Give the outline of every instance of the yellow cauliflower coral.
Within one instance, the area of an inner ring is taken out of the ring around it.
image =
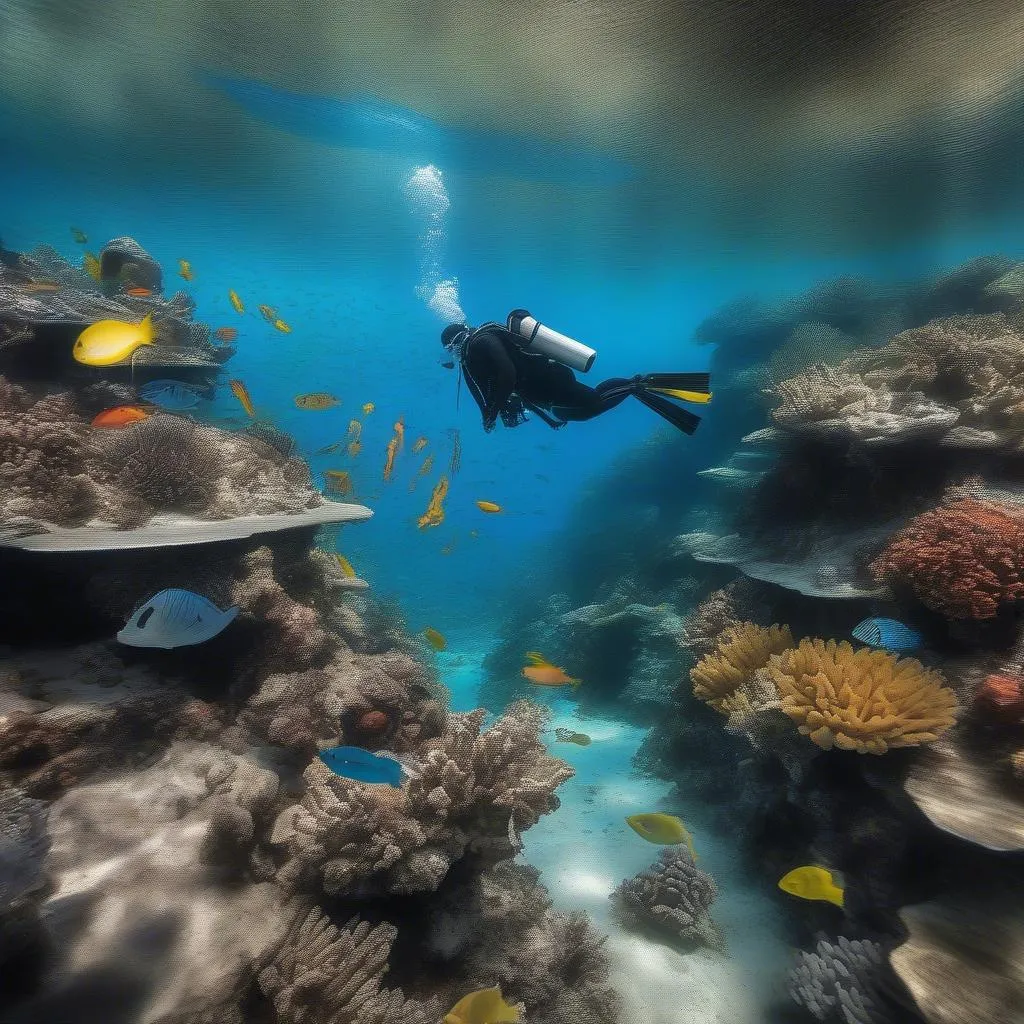
[[[780,693],[782,709],[814,743],[825,749],[837,748],[881,755],[892,747],[914,746],[933,741],[954,723],[957,706],[955,694],[945,686],[942,673],[927,669],[915,659],[901,658],[888,652],[863,648],[854,651],[849,643],[805,638],[798,647],[772,656],[767,667]]]
[[[767,629],[750,622],[741,622],[723,631],[714,652],[705,656],[691,671],[690,676],[697,697],[723,713],[728,713],[727,700],[747,682],[756,671],[766,666],[771,656],[794,646],[794,641],[788,626],[773,625]]]

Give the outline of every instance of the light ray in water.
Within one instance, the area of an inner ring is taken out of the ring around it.
[[[251,115],[279,129],[337,147],[375,150],[393,153],[421,163],[435,163],[453,171],[570,185],[614,185],[636,179],[636,169],[626,162],[593,149],[567,146],[551,141],[501,132],[443,124],[408,109],[370,97],[339,98],[287,91],[256,80],[227,77],[200,73],[200,83],[227,96]]]

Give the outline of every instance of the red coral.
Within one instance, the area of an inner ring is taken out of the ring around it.
[[[996,616],[1000,605],[1024,598],[1024,519],[1019,512],[999,504],[967,499],[948,503],[918,516],[893,538],[871,568],[879,581],[908,585],[923,604],[951,619],[988,619]]]
[[[1024,718],[1024,680],[1019,676],[1011,674],[991,674],[984,679],[975,696],[975,705],[984,713],[990,717],[1011,723],[1017,722]]]

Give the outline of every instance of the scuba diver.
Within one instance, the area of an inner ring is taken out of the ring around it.
[[[632,396],[686,434],[693,434],[701,418],[661,396],[702,404],[711,400],[709,373],[658,373],[606,380],[592,388],[578,381],[572,371],[589,372],[597,352],[539,323],[524,309],[510,312],[505,326],[490,322],[474,329],[463,323],[451,323],[442,331],[441,342],[453,357],[442,364],[451,369],[457,364],[483,417],[484,431],[492,432],[499,416],[506,427],[515,427],[526,420],[526,410],[534,413],[555,430],[569,422],[593,419]]]

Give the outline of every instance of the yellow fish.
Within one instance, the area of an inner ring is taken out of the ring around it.
[[[418,453],[426,447],[428,443],[428,439],[425,437],[419,437],[412,447],[412,453]]]
[[[480,510],[486,513],[494,514],[502,511],[501,506],[493,502],[482,500],[477,500],[475,503]]]
[[[362,423],[355,419],[351,419],[348,428],[348,437],[353,440],[358,441],[361,437]]]
[[[85,233],[80,228],[72,227],[70,229],[75,242],[82,245],[87,244],[88,239]]]
[[[93,253],[89,252],[84,254],[83,263],[83,268],[95,281],[99,282],[102,277],[100,261]]]
[[[364,415],[369,415],[375,411],[375,406],[373,402],[368,402],[363,404],[362,411]]]
[[[151,313],[140,323],[131,323],[110,319],[98,321],[87,328],[79,335],[73,347],[72,354],[77,362],[92,366],[108,366],[120,363],[141,346],[155,344]]]
[[[398,451],[401,451],[404,444],[404,439],[405,431],[403,418],[401,416],[394,424],[395,437],[398,443]]]
[[[277,312],[274,308],[267,305],[260,304],[258,308],[261,314],[268,322],[273,323],[277,318]]]
[[[418,477],[422,477],[428,475],[432,469],[434,461],[434,456],[431,454],[426,457],[417,474]]]
[[[273,327],[283,333],[291,333],[292,329],[288,324],[281,319],[278,318],[273,321]]]
[[[582,680],[568,676],[563,669],[550,663],[538,652],[526,652],[526,658],[529,664],[521,670],[521,675],[535,685],[551,687],[571,686],[574,691],[581,685]]]
[[[178,263],[179,267],[179,273],[182,278],[187,281],[192,281],[194,277],[193,271],[189,262],[183,259],[179,259]]]
[[[563,728],[555,728],[556,737],[559,741],[572,743],[582,746],[589,746],[593,740],[586,734]]]
[[[507,1003],[502,997],[500,988],[496,987],[474,991],[461,999],[444,1018],[443,1024],[516,1024],[522,1019],[518,1008]]]
[[[357,440],[352,440],[347,447],[347,451],[350,457],[355,458],[360,452],[362,447],[361,442]]]
[[[351,564],[344,556],[339,553],[335,553],[335,558],[343,575],[347,578],[355,578],[355,571]]]
[[[353,489],[352,482],[348,471],[328,470],[324,474],[326,481],[326,487],[329,493],[344,496],[351,494]]]
[[[434,489],[424,515],[419,518],[417,526],[421,529],[438,526],[443,522],[445,515],[443,503],[448,491],[449,483],[447,477],[441,477]]]
[[[691,836],[681,820],[676,816],[658,812],[632,815],[626,818],[626,823],[645,840],[654,844],[667,845],[686,844],[694,860],[698,859]]]
[[[233,290],[229,290],[228,294],[229,300],[236,312],[243,315],[245,310],[244,304],[237,292]]]
[[[787,893],[810,901],[827,901],[841,908],[844,906],[844,889],[837,885],[832,873],[827,869],[816,866],[802,866],[788,872],[778,883],[778,888]]]
[[[321,392],[297,395],[294,400],[296,406],[301,409],[308,410],[325,410],[340,404],[340,400],[332,394]]]
[[[423,634],[428,643],[434,651],[442,651],[447,647],[445,637],[439,632],[431,627],[428,627],[423,630]]]
[[[245,412],[251,417],[255,417],[255,410],[250,396],[246,386],[241,380],[235,379],[229,382],[230,389],[242,406]]]
[[[383,472],[383,478],[385,482],[390,481],[393,473],[395,457],[398,450],[398,441],[397,437],[393,437],[388,443],[386,451],[386,460]]]

